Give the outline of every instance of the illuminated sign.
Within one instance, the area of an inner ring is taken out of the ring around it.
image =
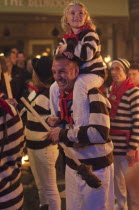
[[[63,9],[63,5],[64,6],[69,2],[71,1],[65,0],[67,1],[63,0],[57,0],[59,1],[55,0],[52,1],[48,0],[3,0],[3,1],[1,0],[0,2],[0,6],[5,7],[41,7],[39,8],[48,7],[62,7]]]
[[[68,3],[72,1],[73,0],[0,0],[0,12],[21,13],[19,12],[28,13],[40,13],[47,14],[62,15],[63,10]],[[90,15],[107,16],[128,16],[128,0],[115,0],[117,1],[105,0],[81,0],[81,2],[85,3],[85,4],[89,11]]]

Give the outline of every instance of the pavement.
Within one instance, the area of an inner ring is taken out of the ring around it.
[[[24,184],[23,186],[24,188],[24,198],[25,198],[24,202],[24,206],[23,210],[39,210],[39,201],[38,192],[34,181],[29,184],[27,185]],[[58,186],[59,192],[61,192],[63,193],[60,193],[61,201],[61,206],[62,204],[61,210],[66,210],[66,203],[64,190],[65,188],[65,184],[61,182],[65,182],[62,180],[59,182],[58,180]]]
[[[24,206],[23,210],[39,210],[39,202],[38,193],[34,179],[30,168],[29,161],[22,165],[22,172],[21,181],[23,185],[24,189]],[[64,165],[63,157],[64,156],[60,155],[57,162],[56,166],[57,176],[57,180],[58,188],[59,190],[62,203],[62,205],[61,210],[66,210],[66,203],[65,186],[65,180],[64,176],[65,172]],[[133,189],[136,196],[139,197],[139,182],[137,178],[137,174],[139,174],[139,164],[138,162],[135,166],[134,173],[132,169],[129,174],[128,172],[128,177],[127,182],[128,180],[128,186],[130,186],[132,190]],[[118,207],[115,203],[115,210],[119,209],[118,208]]]

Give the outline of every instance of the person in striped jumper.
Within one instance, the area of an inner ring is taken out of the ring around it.
[[[94,87],[99,87],[103,84],[104,80],[104,74],[105,76],[104,70],[106,67],[104,64],[101,54],[101,47],[99,37],[95,29],[95,26],[90,17],[85,5],[79,2],[70,2],[64,10],[64,14],[61,20],[62,28],[66,33],[63,38],[59,44],[58,48],[56,50],[56,54],[61,53],[72,59],[77,59],[80,69],[78,77],[74,86],[74,90],[73,97],[77,100],[73,100],[73,113],[74,117],[75,125],[80,125],[81,121],[85,125],[87,116],[84,110],[88,103],[88,99],[87,94],[90,89]],[[58,94],[59,88],[55,82],[51,89],[51,95],[53,103],[57,108],[57,103],[58,99],[56,97]],[[80,106],[77,105],[80,104]],[[79,114],[82,113],[82,115]]]
[[[49,204],[49,210],[61,210],[61,202],[56,182],[56,171],[55,167],[56,161],[58,157],[59,151],[57,145],[51,145],[47,138],[47,131],[35,116],[29,111],[27,111],[27,120],[25,136],[26,135],[27,148],[31,169],[38,189],[40,202],[40,210],[44,210],[48,209]],[[51,68],[52,64],[52,59],[48,56],[44,56],[39,59],[35,58],[32,60],[33,70],[33,79],[34,85],[38,88],[38,92],[34,95],[34,91],[30,93],[35,97],[31,100],[31,105],[35,110],[41,117],[42,119],[46,120],[47,116],[50,115],[49,94],[49,88],[53,81]],[[28,96],[31,98],[33,96]]]
[[[66,183],[66,209],[69,210],[75,209],[78,210],[93,210],[91,209],[100,210],[114,210],[114,198],[113,175],[113,145],[111,140],[109,137],[110,122],[109,115],[110,103],[97,88],[91,89],[88,93],[88,103],[84,111],[87,112],[88,118],[86,122],[86,126],[83,125],[79,126],[74,126],[73,105],[73,97],[74,85],[78,76],[79,72],[79,68],[77,62],[70,60],[61,54],[55,56],[52,67],[53,76],[61,90],[60,98],[56,108],[57,112],[55,116],[60,117],[62,128],[59,127],[53,128],[48,132],[48,136],[53,142],[55,144],[59,142],[64,142],[70,149],[75,156],[82,162],[84,162],[88,165],[92,164],[95,175],[99,177],[102,182],[102,186],[98,189],[94,189],[88,186],[87,183],[78,176],[76,170],[77,170],[77,166],[68,155],[69,154],[65,153],[66,157],[66,173],[65,177]],[[52,121],[53,117],[48,117],[48,123],[53,125]],[[81,125],[84,122],[80,122]]]
[[[130,79],[135,86],[139,87],[139,63],[132,63],[130,66],[129,72],[128,75]]]
[[[21,173],[21,160],[23,153],[24,146],[25,144],[23,132],[23,125],[21,120],[15,108],[2,98],[0,96],[0,209],[3,210],[22,210],[23,208],[23,187],[20,181]],[[0,64],[0,79],[1,81],[1,76],[2,70]]]
[[[135,170],[134,166],[138,160],[138,151],[137,149],[139,145],[139,89],[129,80],[128,75],[128,71],[131,64],[125,59],[117,59],[112,62],[111,69],[111,73],[113,81],[112,88],[110,94],[109,100],[112,106],[110,113],[111,123],[111,128],[110,132],[112,140],[114,144],[114,157],[115,179],[115,193],[119,209],[128,210],[128,206],[130,210],[135,210],[139,209],[139,204],[137,196],[135,195],[133,187],[131,189],[126,181],[131,169],[131,171]],[[127,192],[129,199],[127,201]]]

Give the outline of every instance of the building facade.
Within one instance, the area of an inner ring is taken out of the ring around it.
[[[0,3],[0,53],[2,53],[5,48],[9,48],[16,47],[20,50],[23,50],[27,56],[32,55],[41,55],[42,53],[46,54],[52,53],[54,49],[57,45],[59,40],[63,33],[60,21],[64,7],[71,1],[67,0],[58,0],[60,1],[52,0],[51,1],[45,0],[1,0]],[[85,4],[88,9],[91,16],[94,20],[97,26],[97,30],[100,37],[102,48],[102,54],[104,58],[110,56],[111,60],[117,57],[125,57],[130,60],[133,56],[133,51],[128,49],[133,46],[130,41],[132,36],[129,32],[129,23],[128,0],[120,0],[114,1],[108,0],[102,1],[104,0],[85,0],[87,1],[80,0]]]
[[[130,54],[131,58],[131,60],[139,62],[139,1],[137,0],[129,0],[129,13],[130,17],[129,28],[130,33],[129,34],[129,38],[130,46],[129,50],[131,50]]]

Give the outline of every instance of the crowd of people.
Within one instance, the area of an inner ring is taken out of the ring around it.
[[[130,64],[125,58],[117,58],[111,62],[111,66],[109,70],[101,57],[101,44],[93,22],[92,21],[84,4],[75,2],[71,2],[65,9],[62,19],[62,27],[65,33],[54,53],[53,59],[51,56],[43,56],[39,59],[30,57],[29,59],[25,59],[24,53],[14,48],[4,51],[4,57],[0,57],[0,209],[15,210],[23,209],[23,189],[20,181],[21,171],[21,160],[24,148],[27,148],[31,168],[39,194],[40,210],[61,210],[61,201],[57,186],[55,165],[59,154],[58,144],[62,143],[66,144],[65,157],[66,166],[65,173],[66,197],[66,210],[115,210],[115,201],[117,210],[139,210],[139,189],[138,185],[132,183],[136,182],[138,174],[136,172],[139,160],[138,152],[139,138],[139,64],[135,63]],[[84,178],[78,175],[79,168],[75,160],[76,158],[81,165],[92,167],[90,176],[96,176],[96,180],[100,180],[101,186],[97,187],[90,187],[88,177]],[[49,129],[44,128],[38,118],[21,103],[20,98],[23,97],[27,98],[32,107],[39,115],[42,120],[48,125]],[[6,84],[3,76],[4,72],[7,72],[14,99],[8,99],[7,96]],[[26,117],[21,116],[21,113],[27,113]],[[132,173],[134,180],[129,177]]]

